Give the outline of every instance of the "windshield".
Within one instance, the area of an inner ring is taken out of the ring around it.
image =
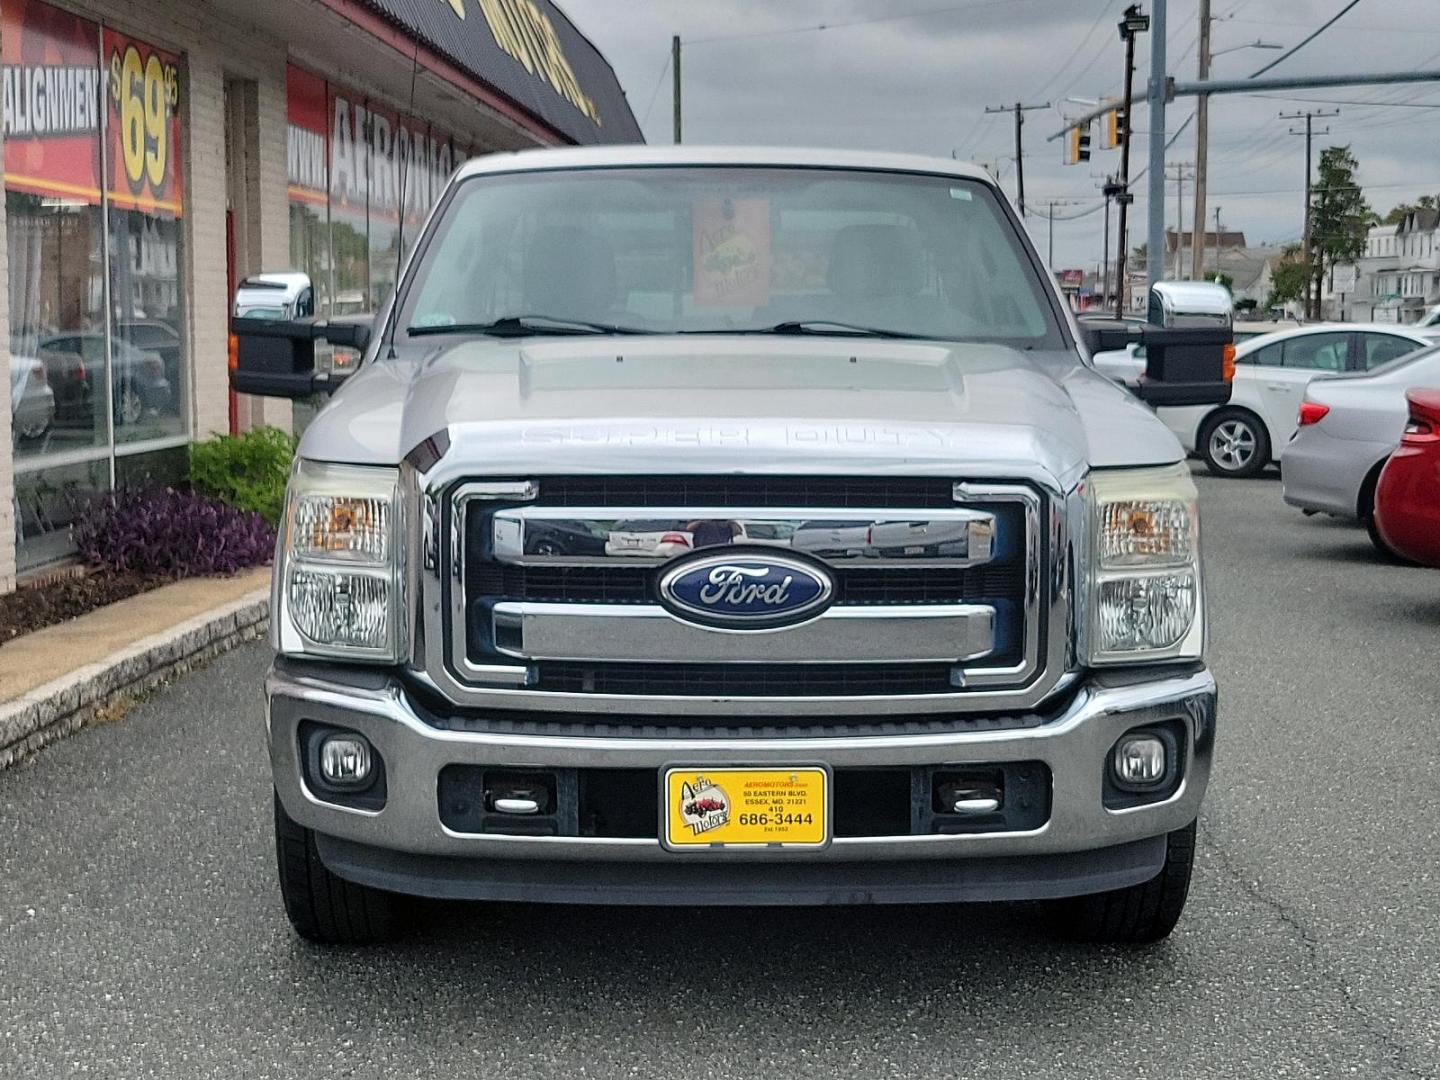
[[[660,333],[725,333],[800,330],[839,334],[869,331],[939,339],[992,341],[1024,347],[1057,347],[1063,342],[1037,270],[987,184],[947,177],[833,169],[650,167],[541,172],[473,178],[462,185],[440,219],[409,288],[399,326],[415,332],[481,332],[502,320],[513,337],[517,318],[560,320]],[[536,322],[518,328],[536,334],[554,331]]]

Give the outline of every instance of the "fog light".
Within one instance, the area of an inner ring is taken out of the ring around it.
[[[367,741],[359,735],[331,735],[322,742],[320,749],[320,767],[322,776],[327,783],[340,787],[354,787],[365,783],[370,776],[372,765],[371,749]]]
[[[1162,782],[1167,774],[1167,755],[1165,742],[1155,734],[1137,734],[1124,737],[1117,743],[1112,756],[1112,767],[1117,783],[1129,789],[1153,787]]]

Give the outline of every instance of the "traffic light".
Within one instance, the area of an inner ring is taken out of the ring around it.
[[[1087,123],[1070,129],[1067,135],[1067,149],[1065,163],[1071,165],[1090,160],[1091,153],[1091,144],[1090,125]]]
[[[1120,142],[1120,134],[1123,122],[1123,107],[1117,104],[1101,116],[1101,122],[1102,131],[1101,138],[1101,148],[1107,150],[1119,148]]]

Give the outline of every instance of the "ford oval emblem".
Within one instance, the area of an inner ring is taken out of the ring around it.
[[[662,601],[673,613],[689,621],[734,629],[764,629],[802,621],[819,613],[830,603],[834,591],[831,576],[815,564],[784,556],[736,553],[688,558],[664,572],[658,585]]]

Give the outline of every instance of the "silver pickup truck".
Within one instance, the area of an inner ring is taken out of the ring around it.
[[[840,152],[642,147],[494,155],[460,168],[412,248],[391,302],[372,318],[236,319],[238,391],[296,397],[334,393],[300,440],[274,567],[271,671],[264,687],[281,890],[295,930],[323,943],[374,940],[397,927],[402,896],[650,905],[889,903],[1045,899],[1066,931],[1091,940],[1157,940],[1172,931],[1185,901],[1215,735],[1216,685],[1205,663],[1206,622],[1195,487],[1178,444],[1143,401],[1224,401],[1223,355],[1230,331],[1212,286],[1156,287],[1149,326],[1077,324],[998,186],[982,171],[947,160]],[[1150,375],[1132,395],[1090,368],[1091,351],[1145,341]],[[346,379],[314,370],[316,340],[365,351]]]

